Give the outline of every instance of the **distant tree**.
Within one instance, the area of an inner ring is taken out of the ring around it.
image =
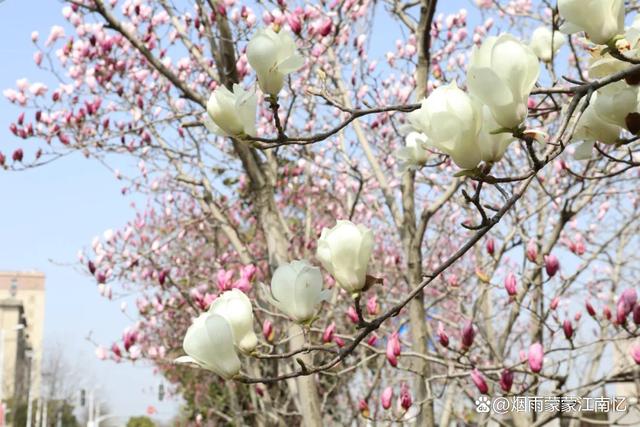
[[[137,417],[131,417],[128,421],[126,425],[128,427],[154,427],[155,425],[154,423],[149,417],[145,416],[141,416]]]

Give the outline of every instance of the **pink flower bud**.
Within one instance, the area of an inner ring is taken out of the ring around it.
[[[537,373],[541,371],[543,365],[544,351],[542,345],[537,342],[530,346],[528,356],[528,360],[529,366],[532,372]]]
[[[347,317],[355,324],[357,324],[359,322],[359,318],[357,312],[353,306],[349,306],[346,313]]]
[[[462,332],[462,346],[465,350],[471,347],[474,341],[475,336],[475,332],[473,328],[473,325],[471,321],[467,321],[464,326]]]
[[[481,372],[476,368],[471,371],[470,375],[473,382],[476,386],[481,394],[487,394],[489,389],[485,379]]]
[[[532,262],[536,262],[538,254],[538,250],[536,242],[534,240],[530,240],[527,244],[526,249],[526,255],[529,261]]]
[[[158,283],[162,286],[165,284],[168,273],[166,270],[163,270],[159,272],[158,277]]]
[[[318,28],[318,34],[323,37],[325,37],[331,33],[333,26],[332,20],[329,17],[322,22]]]
[[[550,308],[551,310],[555,310],[558,306],[560,300],[559,297],[555,297],[551,300],[550,304]]]
[[[119,346],[115,343],[114,342],[111,348],[111,351],[117,361],[121,359],[122,355],[122,353]]]
[[[94,263],[92,262],[94,261],[89,260],[87,264],[88,269],[90,273],[90,274],[94,275],[96,271],[96,268]]]
[[[563,323],[563,329],[565,337],[570,340],[572,338],[574,331],[572,324],[570,320],[566,319]]]
[[[603,316],[608,320],[610,320],[612,316],[611,310],[610,310],[608,306],[605,306],[603,309]]]
[[[269,319],[264,319],[262,330],[263,336],[267,342],[272,342],[275,334],[274,329],[272,322]]]
[[[3,167],[5,164],[6,160],[5,156],[1,151],[0,154],[0,167]]]
[[[367,403],[364,399],[360,399],[359,404],[359,410],[362,416],[366,418],[368,418],[370,415],[369,407]]]
[[[292,32],[299,35],[302,29],[302,24],[300,18],[295,14],[289,14],[287,17],[287,21]]]
[[[545,268],[545,269],[549,277],[553,277],[558,271],[560,267],[559,261],[555,255],[551,254],[544,256]]]
[[[596,312],[594,308],[591,303],[587,300],[586,302],[585,300],[585,306],[588,313],[591,317],[595,317],[596,316]]]
[[[504,286],[509,296],[515,296],[517,293],[517,283],[515,274],[513,272],[509,272],[505,280]]]
[[[630,349],[630,354],[633,359],[635,363],[640,365],[640,344],[636,343]]]
[[[438,330],[437,332],[439,337],[439,341],[442,346],[446,348],[449,344],[449,340],[448,336],[445,331],[442,322],[438,322]]]
[[[336,328],[336,326],[334,322],[333,322],[327,327],[326,327],[324,332],[323,333],[323,338],[322,338],[324,343],[328,343],[332,341],[333,341],[334,336]]]
[[[377,296],[375,295],[368,299],[366,306],[368,314],[372,316],[378,315],[379,311],[379,306],[377,302]]]
[[[400,396],[400,405],[405,411],[409,409],[411,407],[412,403],[412,398],[409,389],[408,385],[406,383],[402,383],[401,387]]]
[[[393,389],[390,387],[386,387],[388,388],[385,388],[381,395],[381,404],[384,409],[387,410],[391,407],[391,402],[393,398]]]
[[[232,286],[233,271],[226,271],[223,269],[218,271],[217,276],[217,285],[220,291],[230,290]]]
[[[633,312],[633,320],[636,325],[640,325],[640,305],[636,304],[634,307]]]
[[[378,338],[377,335],[373,334],[368,338],[367,343],[367,344],[371,346],[375,346],[377,343]]]
[[[344,340],[337,336],[334,336],[333,340],[340,348],[344,347],[345,343]]]
[[[500,379],[499,382],[500,386],[503,391],[508,393],[510,391],[513,384],[514,375],[513,374],[510,370],[506,369],[504,369],[501,373]]]
[[[12,155],[12,158],[14,162],[22,162],[24,155],[23,150],[20,148],[19,148],[15,150]]]
[[[495,242],[493,238],[489,238],[486,243],[486,248],[487,252],[489,255],[493,255],[495,252]]]
[[[387,359],[392,366],[395,367],[397,366],[397,356],[401,355],[401,350],[398,333],[394,332],[390,336],[387,341],[386,353]]]
[[[625,303],[628,307],[630,312],[637,301],[637,293],[635,289],[633,288],[628,288],[630,289],[625,289],[622,293],[619,299],[619,301],[625,300],[624,301]]]
[[[626,322],[626,318],[630,311],[628,305],[624,300],[620,300],[617,305],[616,314],[616,323],[620,325],[624,325]]]

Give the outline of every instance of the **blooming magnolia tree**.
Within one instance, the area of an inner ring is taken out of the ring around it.
[[[151,360],[184,398],[195,424],[326,425],[398,421],[428,426],[509,418],[517,426],[541,425],[562,418],[576,425],[589,414],[572,410],[479,415],[474,409],[477,396],[603,396],[631,386],[626,395],[637,393],[640,310],[635,290],[638,256],[637,134],[639,130],[640,23],[633,21],[639,3],[619,0],[478,1],[470,11],[437,0],[240,3],[233,1],[69,0],[63,10],[68,27],[54,26],[45,41],[34,32],[35,63],[60,80],[53,88],[23,80],[3,94],[26,109],[10,127],[15,136],[32,141],[0,157],[5,169],[19,170],[44,164],[75,151],[113,168],[125,192],[146,193],[150,203],[122,230],[106,232],[79,256],[105,298],[136,292],[135,323],[111,346],[97,346],[98,357],[118,360]],[[400,39],[388,52],[378,46],[394,30]],[[136,171],[120,166],[135,158]],[[612,424],[634,414],[617,413]]]

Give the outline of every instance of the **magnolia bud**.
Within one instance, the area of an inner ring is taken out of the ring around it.
[[[470,375],[473,382],[476,386],[481,394],[487,394],[489,389],[485,379],[481,372],[476,368],[471,371]]]
[[[574,330],[571,321],[567,319],[568,320],[564,320],[563,325],[563,329],[565,337],[570,340],[572,338]]]
[[[636,343],[630,349],[630,354],[636,364],[640,365],[640,344]]]
[[[509,296],[515,296],[517,293],[517,283],[515,274],[513,272],[509,272],[505,280],[504,286]]]
[[[462,331],[462,344],[463,350],[465,350],[471,347],[474,341],[475,333],[472,322],[468,320],[465,324]]]
[[[506,369],[504,369],[501,373],[501,374],[499,382],[501,388],[504,392],[508,392],[510,391],[513,384],[514,375],[513,374],[510,370]]]
[[[536,262],[538,254],[538,250],[536,242],[534,240],[530,240],[527,244],[526,249],[526,253],[527,259],[531,262]]]
[[[88,269],[90,273],[90,274],[95,275],[96,270],[95,263],[94,265],[93,261],[89,260],[87,264]]]
[[[386,387],[388,388],[385,388],[381,395],[381,404],[384,409],[387,410],[391,407],[391,403],[393,396],[393,389],[390,387]]]
[[[272,323],[269,319],[265,319],[263,323],[262,333],[266,341],[271,342],[273,341],[275,334],[274,328]]]
[[[397,366],[397,356],[401,355],[401,350],[398,332],[393,332],[387,341],[386,353],[387,359],[392,366],[395,367]]]
[[[15,150],[12,155],[12,158],[14,162],[22,162],[24,154],[22,149],[20,148],[19,148]]]
[[[359,321],[359,317],[356,310],[353,306],[349,306],[346,312],[347,317],[351,320],[352,323],[357,324]]]
[[[585,306],[588,313],[591,317],[595,317],[596,316],[596,312],[594,308],[591,303],[587,300],[586,302],[585,300]]]
[[[495,242],[493,238],[489,238],[486,243],[486,248],[487,252],[489,255],[493,255],[495,251]]]
[[[400,396],[400,405],[405,411],[409,409],[411,407],[412,403],[412,398],[409,389],[408,385],[406,383],[402,383],[401,387]]]
[[[359,410],[362,416],[366,418],[368,418],[370,415],[369,407],[367,403],[364,399],[361,399],[359,402]]]
[[[551,300],[550,304],[550,308],[551,310],[555,310],[558,306],[560,300],[559,297],[555,297]]]
[[[528,363],[531,371],[535,373],[539,373],[542,369],[543,364],[544,352],[542,345],[537,342],[530,346],[528,356]]]
[[[553,277],[558,271],[560,267],[559,261],[555,255],[551,254],[544,256],[545,268],[545,269],[549,277]]]
[[[439,341],[442,346],[446,348],[449,344],[449,340],[448,336],[445,331],[443,325],[440,321],[438,324],[438,331]]]
[[[375,346],[377,342],[378,338],[375,334],[373,334],[368,338],[367,343],[367,344],[371,346]]]
[[[322,336],[323,343],[328,343],[332,341],[333,341],[334,336],[336,328],[336,326],[334,322],[333,322],[328,326],[326,327],[323,333],[323,338]]]

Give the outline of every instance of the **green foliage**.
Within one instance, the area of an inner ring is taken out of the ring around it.
[[[126,425],[126,427],[154,427],[155,425],[154,423],[149,417],[145,416],[141,416],[137,417],[131,417],[128,421]]]

